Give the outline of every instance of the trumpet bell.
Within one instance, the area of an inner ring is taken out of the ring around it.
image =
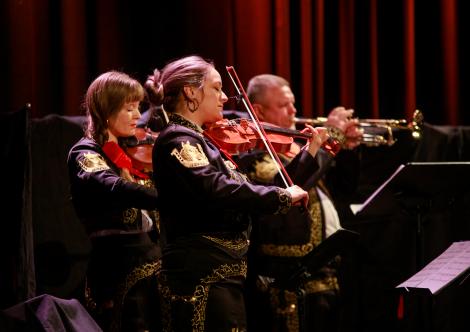
[[[415,110],[411,123],[404,119],[358,119],[358,126],[363,130],[363,136],[360,143],[369,146],[384,146],[382,145],[390,146],[397,142],[394,134],[398,131],[410,131],[413,139],[418,140],[421,138],[421,127],[424,120],[423,113],[419,110]],[[316,118],[295,118],[296,124],[304,125],[307,124],[314,126],[320,126],[325,125],[327,121],[327,117],[320,117]]]

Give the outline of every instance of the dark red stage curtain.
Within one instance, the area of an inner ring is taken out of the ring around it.
[[[244,85],[254,75],[262,73],[276,73],[291,80],[300,115],[311,117],[324,115],[334,106],[341,105],[354,108],[360,118],[410,118],[416,108],[423,110],[426,121],[434,124],[455,125],[470,124],[470,116],[464,112],[469,103],[464,98],[470,83],[470,69],[464,60],[469,56],[463,46],[466,42],[464,32],[468,30],[466,1],[448,0],[414,0],[392,1],[362,0],[258,0],[147,1],[139,4],[131,0],[69,1],[37,0],[6,0],[0,6],[0,42],[2,47],[0,67],[5,74],[0,83],[0,96],[5,102],[1,111],[14,111],[31,101],[33,116],[38,117],[53,113],[78,116],[83,95],[90,81],[103,71],[113,69],[125,71],[142,81],[156,67],[161,68],[166,62],[183,55],[198,54],[214,60],[223,77],[226,90],[231,95],[233,90],[225,72],[225,65],[234,65]]]

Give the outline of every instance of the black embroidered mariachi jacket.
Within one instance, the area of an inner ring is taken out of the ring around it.
[[[91,139],[83,138],[73,146],[69,153],[68,160],[68,166],[71,184],[72,200],[78,216],[85,225],[89,234],[105,230],[140,231],[142,218],[140,209],[156,209],[158,201],[156,189],[152,186],[147,186],[127,181],[120,177],[119,169],[107,157],[99,145]]]
[[[158,136],[153,152],[154,180],[159,193],[162,243],[162,270],[173,276],[169,281],[171,290],[181,294],[191,295],[197,285],[216,282],[221,278],[246,277],[246,263],[245,258],[248,247],[248,233],[253,213],[269,214],[282,212],[291,207],[291,199],[284,189],[272,186],[257,186],[249,183],[243,175],[236,170],[233,164],[222,156],[217,147],[204,137],[200,128],[180,116],[171,114],[170,123]]]
[[[87,275],[87,287],[85,298],[87,307],[98,315],[102,310],[104,303],[113,302],[112,316],[106,316],[104,328],[110,324],[118,331],[121,323],[121,317],[137,320],[135,311],[132,315],[122,315],[122,309],[128,292],[140,281],[144,279],[156,281],[156,273],[159,269],[161,252],[157,243],[158,237],[157,230],[146,217],[142,219],[142,209],[149,210],[147,216],[152,216],[158,204],[157,190],[152,186],[148,186],[128,181],[120,177],[119,169],[107,157],[99,145],[91,139],[83,138],[69,151],[68,162],[72,199],[77,215],[84,224],[91,239],[92,248]],[[139,303],[147,305],[147,300],[133,295],[130,299],[135,307]],[[149,287],[145,294],[151,294],[156,291]],[[142,220],[146,220],[145,227]]]

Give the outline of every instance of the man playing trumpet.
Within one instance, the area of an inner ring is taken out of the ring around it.
[[[303,149],[298,148],[294,153],[279,156],[292,176],[292,180],[309,192],[309,202],[307,210],[295,209],[283,216],[276,217],[270,216],[262,217],[253,233],[252,240],[253,250],[250,268],[252,281],[248,296],[253,298],[255,306],[248,308],[250,331],[338,331],[340,323],[339,285],[337,275],[339,258],[334,259],[317,271],[313,271],[308,279],[303,281],[298,289],[287,282],[294,267],[299,265],[302,258],[313,250],[322,241],[341,227],[338,214],[321,179],[325,171],[334,160],[332,156],[325,153],[314,158]],[[295,129],[296,119],[295,97],[288,82],[279,76],[266,74],[253,77],[248,84],[247,94],[260,121],[266,122],[285,128]],[[341,141],[343,148],[351,149],[360,144],[362,133],[357,120],[352,118],[354,110],[336,106],[330,113],[324,125],[332,128],[335,138]],[[271,184],[278,172],[271,159],[265,152],[256,151],[240,156],[239,164],[250,178],[257,183]]]

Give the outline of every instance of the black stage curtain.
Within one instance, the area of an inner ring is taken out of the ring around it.
[[[90,244],[83,227],[76,216],[71,201],[69,191],[69,180],[66,162],[69,149],[82,136],[85,123],[85,117],[79,116],[63,116],[52,114],[42,118],[32,120],[32,204],[34,231],[35,255],[38,294],[46,293],[65,298],[72,297],[79,298],[83,296],[83,286]]]
[[[32,186],[31,181],[30,123],[30,114],[29,105],[20,111],[9,113],[0,113],[0,121],[3,127],[3,132],[0,151],[1,155],[0,172],[3,178],[0,188],[2,197],[1,204],[2,209],[0,240],[0,309],[7,307],[17,302],[22,301],[35,295],[35,287],[32,220],[31,195]]]
[[[83,134],[84,117],[73,117],[50,115],[40,119],[30,119],[29,108],[18,112],[8,113],[1,113],[1,120],[5,127],[4,138],[2,142],[2,174],[4,174],[4,185],[2,185],[3,209],[0,258],[0,302],[1,308],[5,308],[33,297],[37,294],[49,293],[58,297],[71,298],[81,298],[83,294],[83,287],[90,244],[83,227],[76,216],[70,200],[69,185],[66,162],[68,150]]]

